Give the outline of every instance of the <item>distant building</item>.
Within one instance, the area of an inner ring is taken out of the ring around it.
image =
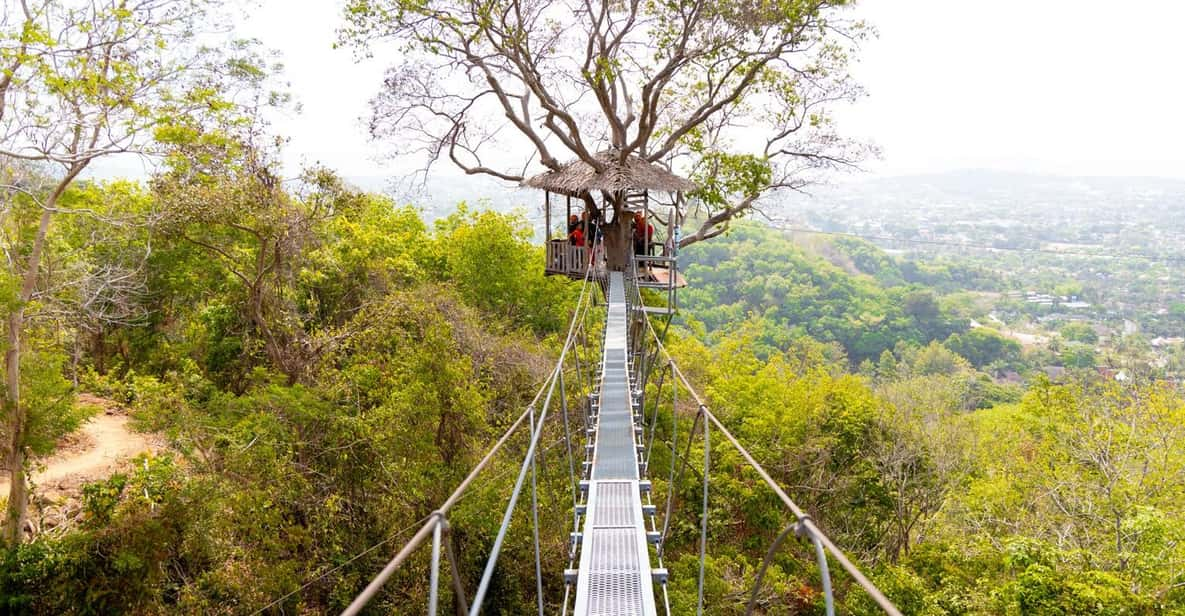
[[[1066,375],[1066,369],[1061,366],[1046,366],[1042,369],[1051,380],[1058,381],[1064,379]]]
[[[1018,372],[1012,370],[1008,370],[997,374],[994,380],[995,384],[1008,385],[1018,385],[1023,384],[1024,381],[1022,377]]]

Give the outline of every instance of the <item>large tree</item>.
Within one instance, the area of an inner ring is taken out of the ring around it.
[[[732,220],[753,210],[771,190],[804,188],[821,171],[855,164],[869,154],[869,148],[837,135],[828,113],[833,105],[862,95],[847,71],[849,57],[867,30],[844,13],[853,0],[672,0],[668,2],[569,0],[350,0],[343,38],[369,53],[387,42],[400,54],[373,103],[372,136],[395,143],[396,153],[425,156],[429,165],[444,158],[470,174],[483,174],[513,182],[521,182],[533,160],[553,171],[574,156],[600,172],[607,164],[596,155],[605,149],[623,163],[629,155],[672,167],[698,182],[696,229],[681,239],[681,247],[719,235]],[[609,220],[626,224],[621,195],[583,195],[588,207],[612,209]],[[619,231],[612,223],[606,231],[607,242]]]
[[[0,16],[0,206],[0,217],[31,206],[40,211],[35,223],[6,236],[4,272],[16,287],[14,299],[4,304],[5,354],[3,445],[5,465],[11,479],[3,536],[11,543],[21,539],[28,498],[26,484],[28,409],[21,393],[21,366],[27,311],[43,282],[44,254],[51,223],[58,214],[87,214],[71,208],[63,197],[94,161],[122,154],[153,155],[164,142],[200,139],[201,118],[235,113],[234,96],[257,83],[263,75],[245,46],[209,47],[201,40],[216,31],[219,0],[3,0]]]

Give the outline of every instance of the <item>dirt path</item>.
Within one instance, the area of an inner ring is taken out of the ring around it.
[[[33,472],[31,478],[39,495],[60,494],[74,491],[84,483],[105,478],[125,465],[127,460],[145,452],[157,453],[164,448],[160,439],[152,435],[133,432],[128,425],[129,419],[114,402],[84,394],[79,396],[79,402],[100,406],[103,410],[86,422],[78,431],[64,439],[55,453],[48,457],[37,461],[43,467]],[[0,494],[7,494],[8,480],[6,474],[0,480]]]

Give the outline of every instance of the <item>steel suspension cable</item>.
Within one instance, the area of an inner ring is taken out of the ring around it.
[[[470,609],[470,616],[478,616],[485,596],[488,591],[501,549],[512,520],[515,507],[527,473],[533,466],[539,438],[560,376],[562,372],[565,359],[574,339],[578,317],[575,315],[569,327],[568,337],[561,351],[559,359],[553,371],[546,397],[542,405],[538,422],[532,422],[532,435],[526,456],[505,510],[501,524],[480,582]],[[537,556],[537,585],[539,589],[538,599],[540,612],[542,612],[542,584],[539,561]],[[586,283],[582,290],[582,298],[590,276],[586,273]],[[534,405],[528,410],[534,419]],[[533,511],[533,516],[537,521],[537,505]]]
[[[661,399],[661,393],[664,383],[666,375],[670,372],[669,365],[659,372],[659,379],[657,384],[652,416],[647,437],[645,460],[648,470],[649,468],[649,463],[652,453],[652,448],[658,422],[658,416]]]
[[[817,549],[826,548],[842,567],[883,611],[892,616],[902,616],[896,607],[847,557],[822,531],[815,523],[785,492],[752,455],[710,410],[673,359],[648,319],[644,319],[652,338],[670,364],[674,375],[684,386],[700,408],[697,418],[701,415],[721,432],[729,443],[734,447],[772,490],[795,517],[800,525],[803,533],[818,544]],[[822,573],[826,571],[826,554],[823,554]]]
[[[554,391],[557,374],[561,370],[567,353],[574,344],[577,321],[585,315],[592,296],[589,292],[591,268],[583,279],[572,320],[569,324],[567,335],[555,368],[549,374],[526,409],[504,433],[437,510],[431,514],[419,529],[343,612],[343,616],[353,616],[369,603],[395,571],[434,531],[436,526],[442,523],[450,509],[464,495],[480,473],[489,465],[495,455],[526,420],[533,417],[534,409],[545,391]],[[529,455],[533,456],[539,433],[532,421],[532,437]],[[480,607],[480,598],[484,596],[484,591],[479,588],[480,595],[470,613],[476,614]],[[521,485],[516,485],[515,501]],[[490,562],[496,561],[496,555]]]
[[[547,413],[558,379],[553,378],[541,410],[538,422],[532,424],[531,440],[517,479],[506,507],[499,530],[497,534],[470,610],[470,616],[477,616],[480,612],[481,606],[485,596],[488,591],[501,549],[512,520],[514,511],[527,474],[533,463],[542,426],[547,417]],[[533,407],[530,411],[532,420],[535,416]],[[552,374],[557,374],[561,371],[558,366]]]
[[[564,437],[566,448],[566,454],[569,470],[569,480],[573,505],[573,522],[574,528],[578,523],[577,504],[578,506],[577,483],[575,472],[574,457],[572,452],[569,414],[566,391],[564,385],[563,376],[562,371],[560,375],[561,403],[561,413],[563,421]]]

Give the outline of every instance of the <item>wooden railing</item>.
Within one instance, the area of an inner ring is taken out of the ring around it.
[[[583,277],[589,265],[589,253],[587,247],[573,245],[565,239],[553,239],[546,243],[546,272]]]

